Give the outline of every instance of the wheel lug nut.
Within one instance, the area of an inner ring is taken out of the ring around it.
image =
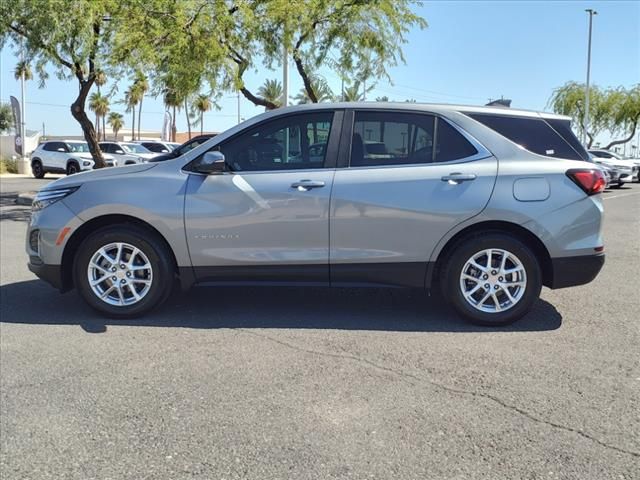
[[[491,274],[494,275],[498,272],[494,271],[496,270],[492,270]]]
[[[501,281],[503,281],[503,277],[499,277],[499,281],[503,282]]]
[[[116,270],[116,267],[114,267],[110,270],[113,272],[117,271]]]
[[[126,282],[123,278],[121,281],[121,284],[127,283]]]
[[[497,286],[496,284],[494,287],[495,290],[498,290],[499,288],[498,284]]]
[[[130,274],[132,273],[128,272],[126,273],[127,277],[130,277],[132,275]]]
[[[484,280],[488,279],[488,275],[486,273],[483,277],[483,279],[486,279]]]
[[[125,265],[123,264],[121,264],[120,267],[121,269],[125,269]]]
[[[489,285],[488,283],[484,285],[484,288],[487,289],[491,286]]]
[[[116,281],[117,279],[116,275],[115,277],[114,275],[112,278],[113,281]]]

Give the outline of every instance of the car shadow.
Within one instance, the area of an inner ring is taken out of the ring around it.
[[[0,286],[0,322],[40,325],[78,325],[90,333],[104,333],[108,326],[175,327],[201,329],[231,328],[320,329],[413,332],[519,332],[556,330],[562,325],[562,315],[549,303],[541,299],[524,318],[510,326],[491,328],[472,325],[459,317],[439,299],[428,296],[421,291],[370,288],[260,287],[197,287],[186,293],[175,292],[162,307],[141,318],[122,320],[104,318],[89,308],[74,291],[61,296],[56,290],[39,280],[33,280]]]

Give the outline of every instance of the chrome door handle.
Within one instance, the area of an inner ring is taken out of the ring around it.
[[[325,186],[325,181],[300,180],[299,182],[295,182],[291,184],[291,188],[295,188],[299,191],[308,191],[314,188],[321,188]]]
[[[447,182],[452,185],[456,185],[466,181],[473,181],[478,177],[474,174],[464,174],[457,172],[455,172],[448,175],[440,177],[442,181]]]

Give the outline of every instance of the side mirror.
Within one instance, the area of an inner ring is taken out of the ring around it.
[[[120,154],[124,154],[124,151],[122,150],[115,150],[115,152],[113,153]]]
[[[224,155],[218,151],[209,151],[204,154],[201,158],[195,165],[195,171],[206,174],[220,174],[226,171],[226,163]]]
[[[65,152],[65,149],[61,147],[56,150],[59,152]]]

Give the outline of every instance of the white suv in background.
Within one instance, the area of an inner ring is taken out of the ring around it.
[[[105,141],[99,143],[101,149],[104,153],[115,156],[113,157],[117,159],[117,166],[129,165],[134,164],[144,163],[159,155],[158,153],[154,153],[144,147],[141,144],[128,142]]]
[[[47,141],[40,144],[31,154],[31,166],[34,177],[39,178],[43,178],[46,173],[65,173],[69,175],[85,170],[93,170],[94,162],[87,143],[82,141],[66,141]],[[112,156],[104,155],[104,159],[107,166],[115,166],[115,161]]]

